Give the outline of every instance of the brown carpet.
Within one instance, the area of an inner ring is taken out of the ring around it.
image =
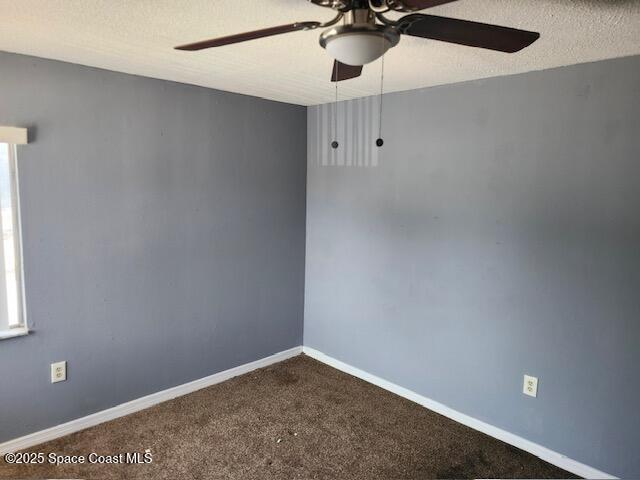
[[[32,452],[87,456],[92,452],[104,455],[151,450],[153,463],[126,465],[27,466],[9,465],[0,459],[0,478],[173,479],[338,479],[342,480],[456,478],[577,478],[533,456],[448,419],[400,397],[302,355],[151,408],[32,448]]]

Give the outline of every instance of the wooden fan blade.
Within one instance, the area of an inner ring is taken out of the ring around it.
[[[297,31],[304,30],[314,29],[322,25],[318,22],[299,22],[290,24],[267,28],[259,30],[212,39],[202,41],[175,47],[176,50],[194,51],[236,43]]]
[[[530,45],[540,37],[539,33],[457,19],[421,14],[412,14],[399,19],[397,29],[403,34],[469,46],[511,53],[515,53]]]
[[[350,79],[355,78],[360,76],[363,68],[363,66],[353,66],[344,64],[336,60],[334,62],[331,80],[333,82],[341,81]]]
[[[451,3],[459,0],[400,0],[398,5],[393,7],[394,10],[405,11],[414,11],[426,9],[434,7],[440,5],[444,4]]]

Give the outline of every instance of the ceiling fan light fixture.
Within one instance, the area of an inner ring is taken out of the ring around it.
[[[390,48],[396,45],[399,41],[399,34],[391,28],[381,25],[355,26],[345,25],[327,30],[320,36],[320,44],[328,52],[330,56],[342,63],[354,66],[361,66],[380,58]]]

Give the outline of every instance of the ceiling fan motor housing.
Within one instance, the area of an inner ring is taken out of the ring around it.
[[[407,12],[415,11],[424,8],[420,6],[420,3],[415,0],[308,0],[319,6],[331,8],[343,12],[360,9],[370,9],[380,13],[392,10]]]
[[[401,35],[391,26],[376,24],[376,17],[374,12],[367,8],[349,10],[344,16],[344,21],[343,25],[333,27],[320,34],[320,45],[334,58],[340,62],[348,65],[359,66],[369,63],[379,58],[390,48],[398,44]]]

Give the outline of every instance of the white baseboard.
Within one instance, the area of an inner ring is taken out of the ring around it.
[[[532,454],[551,464],[582,477],[590,479],[616,479],[616,477],[579,462],[561,454],[511,433],[462,413],[424,396],[347,364],[310,347],[304,346],[303,353],[325,364],[366,381],[421,405],[428,409],[447,417],[453,420]]]
[[[0,455],[21,450],[106,422],[150,407],[157,404],[227,380],[234,377],[256,370],[298,355],[302,352],[302,347],[298,346],[255,361],[232,368],[206,377],[174,387],[139,398],[96,413],[56,426],[15,439],[0,444]]]
[[[410,400],[462,424],[519,448],[565,470],[585,478],[596,479],[616,479],[616,477],[574,460],[554,451],[506,431],[454,410],[440,403],[333,358],[317,350],[306,346],[292,348],[259,360],[236,367],[181,385],[139,398],[99,412],[53,427],[12,440],[0,444],[0,455],[21,450],[139,411],[160,403],[224,381],[251,371],[271,365],[303,353],[325,364],[366,381]]]

